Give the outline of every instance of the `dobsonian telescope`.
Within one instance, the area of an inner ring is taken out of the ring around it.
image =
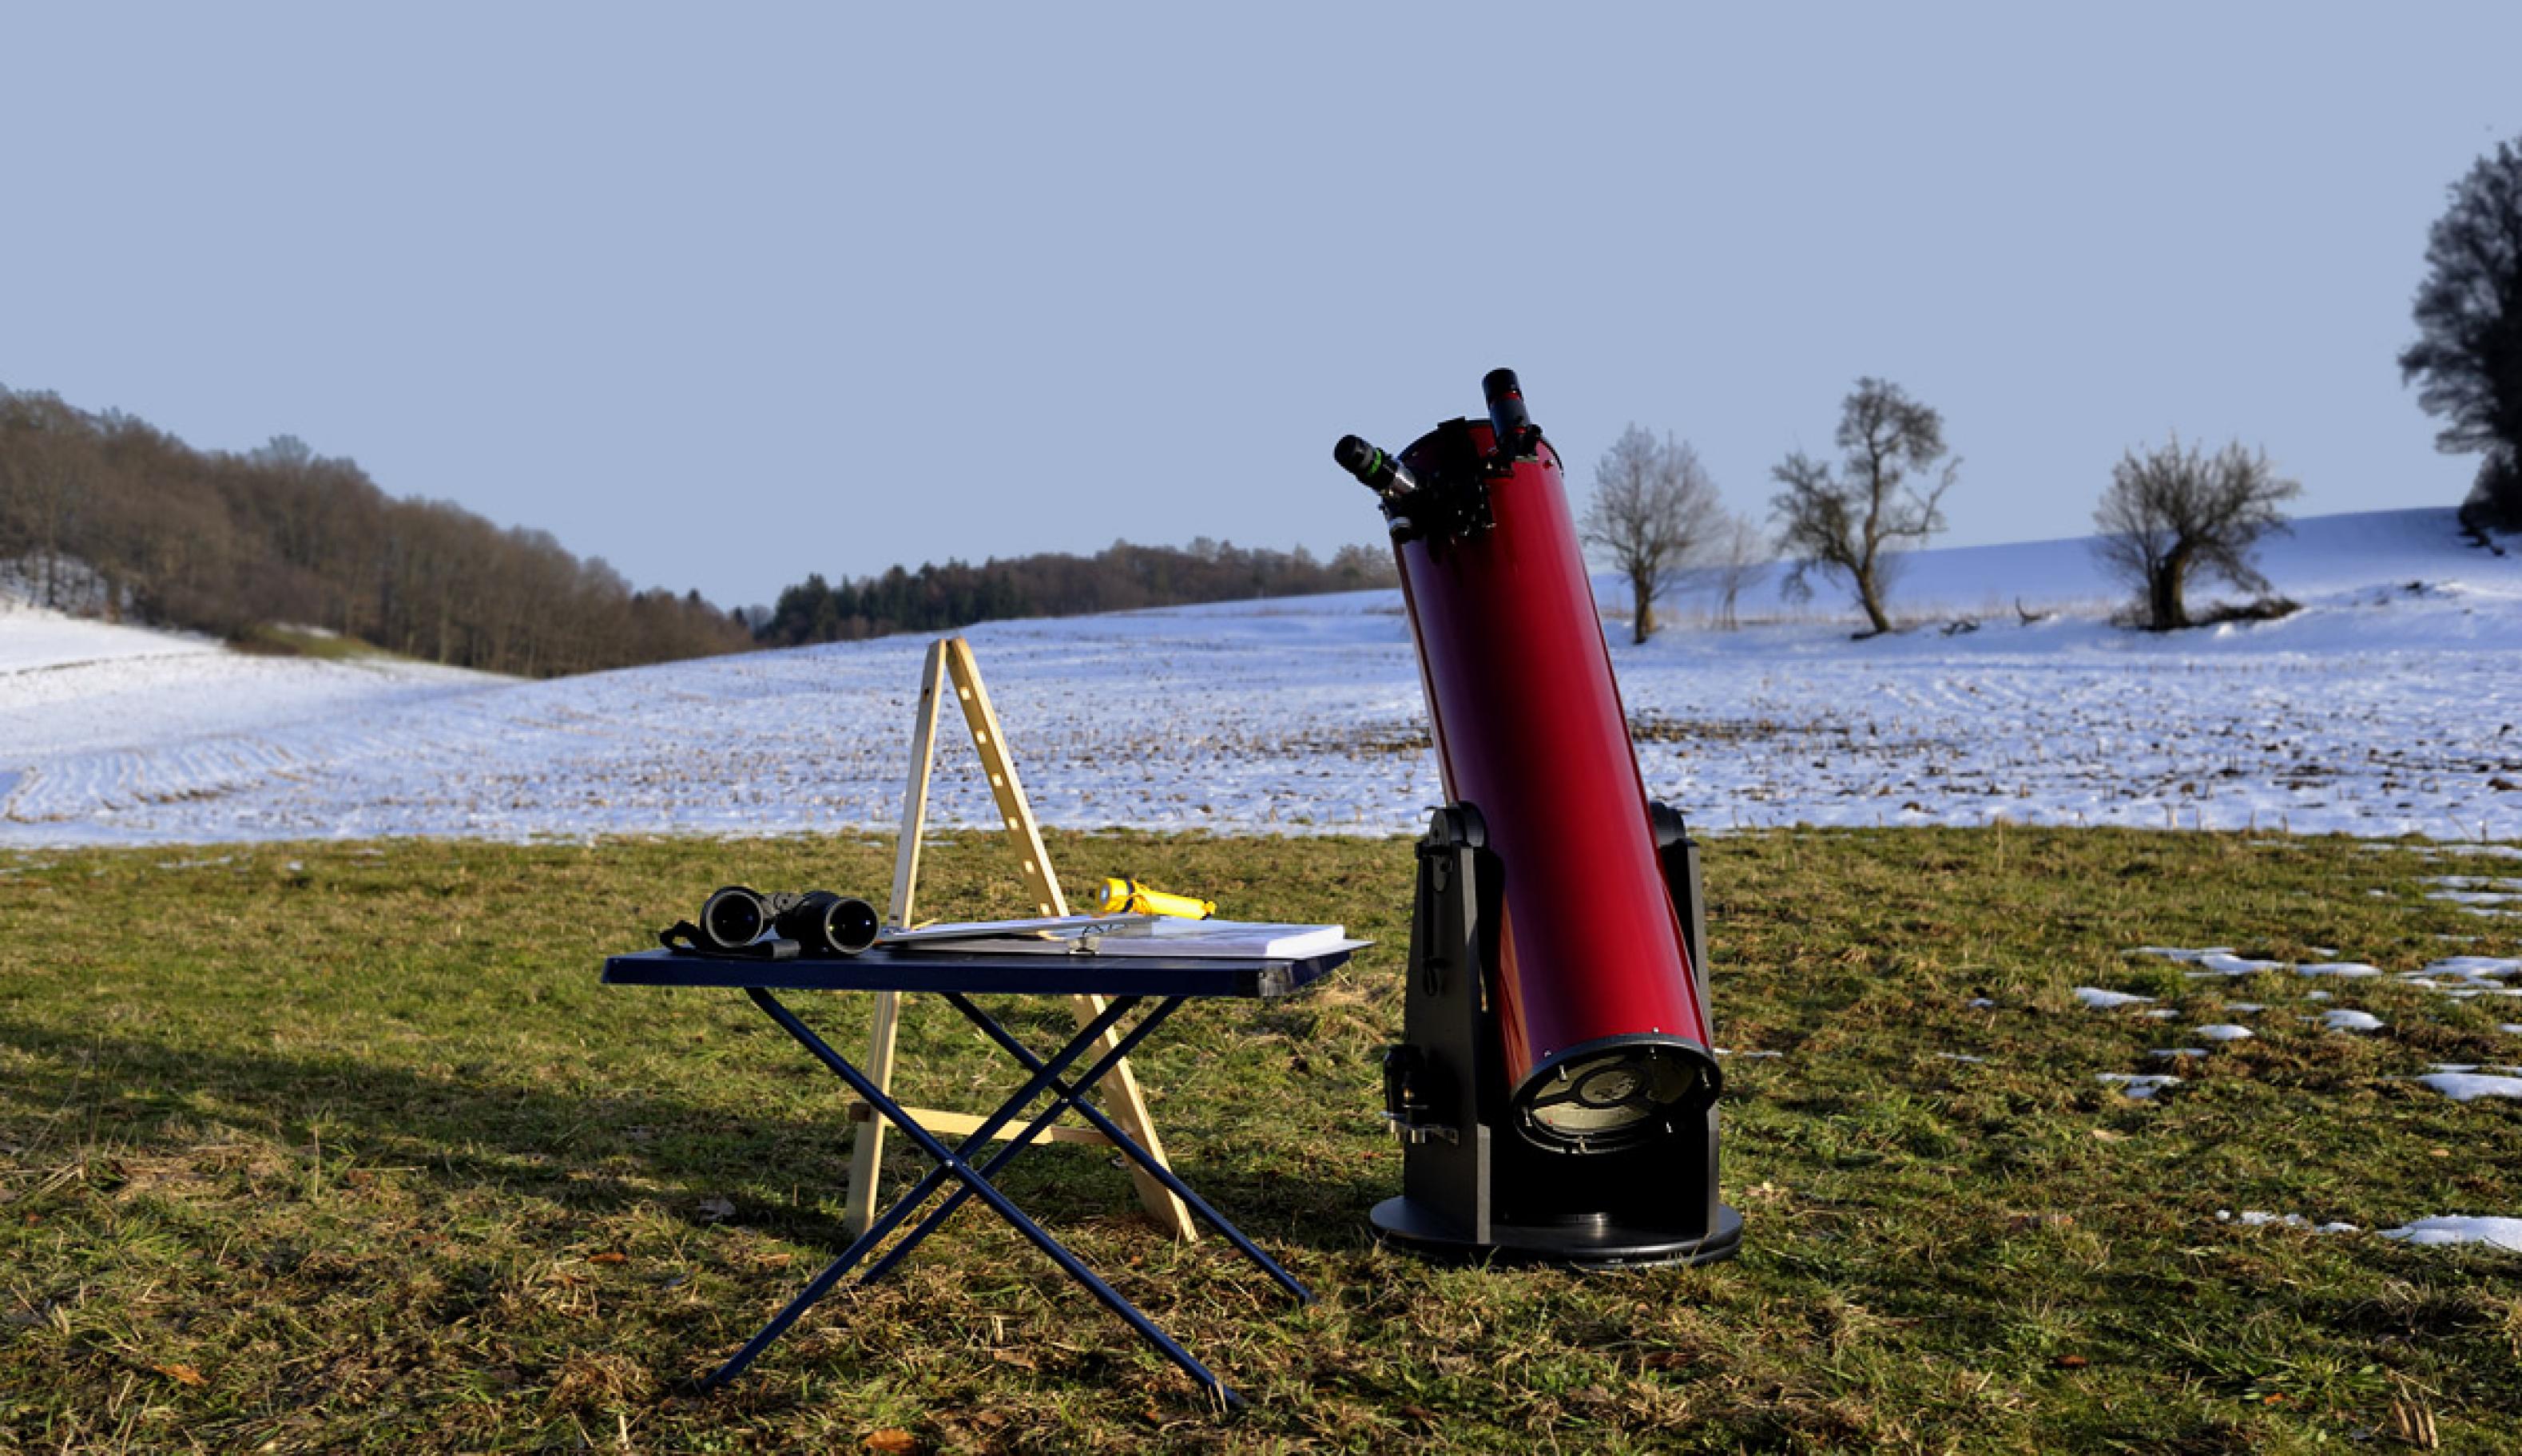
[[[1531,421],[1513,372],[1499,369],[1483,380],[1488,418],[1446,421],[1394,457],[1352,435],[1338,441],[1333,459],[1378,494],[1391,530],[1447,798],[1419,843],[1403,1043],[1385,1053],[1385,1115],[1405,1144],[1403,1194],[1375,1207],[1372,1221],[1387,1244],[1428,1255],[1610,1265],[1713,1261],[1738,1250],[1743,1221],[1717,1193],[1719,1068],[1712,1054],[1696,847],[1678,811],[1647,799],[1554,449]]]

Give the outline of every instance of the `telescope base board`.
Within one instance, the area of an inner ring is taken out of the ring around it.
[[[1643,1223],[1608,1221],[1559,1224],[1491,1224],[1485,1243],[1463,1232],[1460,1222],[1405,1196],[1378,1203],[1370,1215],[1379,1240],[1391,1247],[1424,1257],[1444,1261],[1544,1263],[1606,1268],[1702,1264],[1730,1258],[1739,1251],[1745,1223],[1737,1210],[1719,1204],[1713,1228],[1704,1234],[1683,1236]]]

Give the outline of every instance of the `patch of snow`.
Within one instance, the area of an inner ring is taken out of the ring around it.
[[[2160,1060],[2172,1060],[2197,1058],[2203,1058],[2209,1055],[2206,1048],[2180,1047],[2178,1048],[2156,1049],[2147,1051],[2148,1057]]]
[[[2441,1069],[2415,1078],[2417,1082],[2459,1102],[2465,1103],[2480,1098],[2503,1098],[2522,1099],[2522,1076],[2490,1075],[2469,1070]]]
[[[2441,1246],[2476,1244],[2514,1252],[2522,1252],[2522,1218],[2485,1216],[2438,1215],[2415,1220],[2407,1225],[2383,1232],[2383,1237],[2422,1246]]]
[[[1966,1004],[1967,1009],[1991,1009],[1996,1005],[1993,1000],[1984,997],[1970,999]]]
[[[0,683],[22,674],[97,663],[176,657],[227,657],[223,646],[211,638],[116,624],[72,616],[47,610],[22,607],[0,612]]]
[[[2298,975],[2309,977],[2332,977],[2352,978],[2382,976],[2380,968],[2361,962],[2327,962],[2300,965],[2295,968]]]
[[[2249,1027],[2233,1024],[2214,1024],[2197,1026],[2193,1030],[2193,1034],[2204,1039],[2219,1042],[2228,1042],[2251,1038],[2255,1035]]]
[[[2492,906],[2507,904],[2522,897],[2514,893],[2478,890],[2446,889],[2427,892],[2423,898],[2465,906]]]
[[[2087,1009],[2112,1009],[2131,1005],[2152,1003],[2155,998],[2137,994],[2085,986],[2074,987],[2073,994]]]
[[[2426,966],[2421,974],[2432,976],[2456,976],[2473,978],[2507,977],[2522,973],[2522,958],[2510,958],[2463,955],[2439,959]]]
[[[2325,990],[2316,990],[2306,993],[2306,1000],[2325,1001],[2332,998],[2332,993]]]
[[[2333,1009],[2323,1014],[2322,1023],[2327,1029],[2366,1032],[2384,1030],[2387,1024],[2367,1012],[2351,1009]]]
[[[2237,1215],[2227,1209],[2218,1209],[2216,1216],[2219,1222],[2233,1222],[2245,1227],[2274,1226],[2308,1230],[2320,1234],[2341,1234],[2361,1232],[2359,1225],[2339,1221],[2324,1222],[2316,1225],[2300,1213],[2277,1214],[2257,1210],[2246,1210]]]
[[[1954,1062],[1975,1065],[1984,1065],[1986,1059],[1980,1056],[1939,1052],[1936,1054],[1938,1058]]]
[[[2153,946],[2143,946],[2130,953],[2160,957],[2199,967],[2194,977],[2240,977],[2264,971],[2283,970],[2286,962],[2243,958],[2234,954],[2231,947],[2217,947],[2194,949]]]
[[[2229,1012],[2239,1014],[2256,1014],[2267,1010],[2265,1004],[2242,1001],[2224,1003],[2224,1009]]]
[[[2119,1086],[2125,1096],[2132,1100],[2150,1100],[2160,1091],[2180,1084],[2181,1078],[2168,1074],[2145,1074],[2107,1072],[2098,1075],[2098,1081]]]
[[[2522,1035],[2522,1024],[2500,1024],[2499,1029],[2504,1033]]]

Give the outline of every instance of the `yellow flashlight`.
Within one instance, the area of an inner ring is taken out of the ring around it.
[[[1101,886],[1097,913],[1105,915],[1131,913],[1198,920],[1213,917],[1217,908],[1214,902],[1155,889],[1131,879],[1105,879]]]

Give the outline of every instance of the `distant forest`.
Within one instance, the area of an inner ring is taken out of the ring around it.
[[[127,414],[80,412],[51,394],[0,389],[0,563],[38,603],[245,640],[271,625],[313,626],[418,659],[504,673],[546,676],[748,649],[752,641],[742,617],[690,593],[635,589],[601,560],[580,560],[544,531],[502,527],[450,502],[390,498],[351,460],[322,457],[288,435],[245,455],[201,450]]]
[[[389,497],[351,459],[320,456],[290,435],[244,454],[201,450],[126,413],[79,411],[52,393],[0,389],[0,586],[58,609],[213,634],[251,646],[276,628],[314,627],[409,657],[521,676],[549,676],[744,650],[951,629],[993,618],[1066,614],[1391,585],[1395,575],[1386,552],[1350,545],[1323,563],[1301,547],[1289,553],[1199,539],[1183,548],[1117,543],[1094,555],[1038,554],[970,566],[958,560],[832,583],[817,573],[780,593],[775,609],[722,610],[694,592],[635,589],[601,559],[579,559],[545,531],[498,525],[450,502]]]
[[[947,630],[980,620],[1086,614],[1182,604],[1352,590],[1395,584],[1395,569],[1388,552],[1357,545],[1343,547],[1326,564],[1301,547],[1291,552],[1235,546],[1202,537],[1184,548],[1116,543],[1093,556],[1045,553],[970,565],[957,561],[907,570],[898,566],[879,576],[827,582],[819,572],[782,591],[773,610],[757,621],[756,639],[771,647],[853,640],[898,632]]]

